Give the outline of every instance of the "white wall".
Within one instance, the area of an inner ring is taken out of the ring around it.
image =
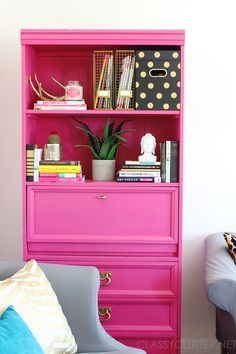
[[[183,241],[184,249],[183,274],[183,316],[182,322],[183,354],[214,354],[218,352],[214,338],[214,314],[213,309],[206,299],[203,283],[204,238],[209,233],[226,230],[236,230],[235,204],[236,190],[235,132],[236,124],[235,104],[236,100],[235,35],[235,15],[232,1],[200,0],[196,1],[184,0],[124,0],[114,1],[102,0],[98,1],[90,0],[85,1],[77,0],[64,1],[58,0],[41,0],[37,2],[30,0],[6,0],[1,2],[0,13],[0,73],[1,133],[0,146],[1,172],[0,176],[1,196],[1,211],[0,216],[1,236],[0,259],[21,259],[21,166],[20,97],[21,93],[20,80],[20,46],[19,29],[24,28],[91,28],[182,29],[186,29],[185,108],[185,140]]]

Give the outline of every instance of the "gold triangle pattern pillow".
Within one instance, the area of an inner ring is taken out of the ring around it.
[[[226,242],[228,246],[229,251],[233,260],[234,260],[234,261],[236,265],[236,235],[226,232],[223,234]]]
[[[13,305],[15,309],[27,324],[43,349],[46,354],[73,354],[77,352],[77,346],[73,335],[59,303],[57,297],[44,273],[35,260],[31,260],[20,270],[11,277],[5,280],[0,282],[0,315],[4,312],[9,305]]]

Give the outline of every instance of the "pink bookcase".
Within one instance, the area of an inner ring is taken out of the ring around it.
[[[126,344],[144,349],[149,354],[179,354],[181,311],[181,279],[182,197],[183,129],[183,102],[184,30],[101,30],[21,30],[22,56],[22,110],[23,240],[24,260],[35,259],[39,261],[79,265],[94,265],[101,271],[101,287],[99,295],[100,316],[106,330],[116,338]],[[147,48],[153,50],[173,48],[181,52],[180,93],[180,110],[110,110],[93,110],[93,50],[115,50],[122,49],[141,50]],[[115,169],[119,169],[125,160],[136,160],[140,152],[140,139],[148,131],[157,138],[157,155],[160,160],[159,143],[168,140],[179,140],[179,183],[136,183],[96,182],[91,180],[91,154],[85,149],[78,149],[73,145],[87,143],[84,135],[75,128],[74,116],[98,131],[108,117],[117,122],[127,119],[126,129],[135,129],[135,133],[127,133],[127,145],[120,147]],[[50,132],[55,130],[60,134],[63,151],[63,160],[80,160],[87,180],[83,183],[26,182],[26,144],[36,144],[43,147]],[[51,80],[51,76],[64,83],[72,79],[77,79],[82,83],[88,111],[37,111],[32,108],[37,99],[29,84],[29,75],[36,73],[46,90],[56,95],[63,95],[62,89]]]

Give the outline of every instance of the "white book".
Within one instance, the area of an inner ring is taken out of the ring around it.
[[[130,176],[135,177],[159,177],[161,176],[161,172],[160,171],[154,172],[148,171],[150,172],[140,172],[120,171],[119,174],[120,177],[132,177]]]
[[[35,150],[34,148],[34,182],[38,182],[39,180],[39,162],[41,161],[42,157],[42,150],[44,149],[40,148],[36,148]]]
[[[58,101],[48,100],[46,101],[38,100],[36,104],[43,105],[47,105],[51,106],[53,105],[57,106],[66,105],[78,105],[85,104],[85,100],[83,99],[81,100],[68,100]]]
[[[166,181],[167,183],[170,182],[170,173],[171,157],[171,141],[166,141]]]
[[[137,160],[136,161],[134,160],[126,160],[125,163],[125,165],[154,165],[158,166],[162,163],[160,161],[154,162],[141,162]]]
[[[34,107],[35,110],[85,110],[87,109],[87,105],[63,105],[57,106],[51,105],[53,106],[45,105],[46,106],[42,105],[35,104]]]

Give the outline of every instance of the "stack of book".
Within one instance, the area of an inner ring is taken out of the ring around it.
[[[160,162],[149,162],[129,161],[127,160],[122,167],[118,172],[116,177],[116,181],[119,182],[161,182],[161,175]]]
[[[34,104],[34,109],[37,110],[86,110],[87,108],[87,106],[83,98],[82,100],[70,101],[72,100],[56,101],[49,100],[43,101],[36,101],[38,102]]]
[[[82,175],[82,170],[81,166],[80,161],[71,160],[67,161],[59,160],[61,161],[40,161],[39,164],[39,181],[42,182],[82,182],[86,179]]]
[[[42,158],[42,148],[38,148],[37,144],[26,144],[26,180],[32,182],[38,182],[39,173],[38,168],[39,170],[39,163]]]
[[[161,181],[163,182],[167,182],[178,183],[179,181],[179,142],[177,141],[166,141],[162,143],[161,143],[160,147],[161,155]]]

